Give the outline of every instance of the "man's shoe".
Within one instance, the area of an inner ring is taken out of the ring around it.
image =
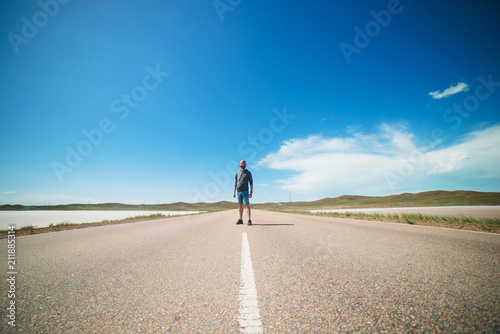
[[[252,225],[252,221],[250,220],[248,220],[248,224],[249,226]]]
[[[238,225],[239,224],[243,224],[243,223],[242,219],[237,219],[239,220],[235,223]]]

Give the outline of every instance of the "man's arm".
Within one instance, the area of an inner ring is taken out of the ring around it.
[[[249,171],[249,179],[250,189],[249,198],[252,198],[253,190],[253,177],[251,173]]]
[[[236,196],[237,179],[237,173],[235,176],[235,184],[233,194],[233,198],[237,197]]]

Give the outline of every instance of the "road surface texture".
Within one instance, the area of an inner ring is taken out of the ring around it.
[[[1,316],[0,333],[256,333],[396,333],[471,332],[500,333],[500,235],[409,225],[299,215],[253,210],[254,226],[235,225],[237,210],[223,212],[72,230],[16,238],[16,267],[15,298],[8,298],[7,239],[0,240],[1,253],[5,259],[2,273]],[[15,327],[8,325],[7,308],[11,300],[15,300]]]

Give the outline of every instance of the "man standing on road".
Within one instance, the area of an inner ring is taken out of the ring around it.
[[[243,212],[244,208],[243,205],[245,205],[247,209],[248,221],[248,225],[252,225],[251,216],[251,211],[250,207],[249,198],[252,198],[253,188],[253,180],[251,172],[246,169],[247,164],[245,160],[242,160],[239,165],[242,168],[236,173],[235,180],[235,185],[234,189],[233,196],[238,198],[239,210],[239,219],[236,224],[243,224]],[[250,193],[248,190],[248,184],[250,184]]]

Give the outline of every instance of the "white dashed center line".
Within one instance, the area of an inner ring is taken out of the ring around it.
[[[262,333],[262,323],[260,319],[260,312],[258,306],[257,292],[255,284],[255,281],[247,233],[243,232],[242,235],[241,258],[240,279],[239,304],[239,314],[238,319],[240,327],[240,332],[245,333]]]

